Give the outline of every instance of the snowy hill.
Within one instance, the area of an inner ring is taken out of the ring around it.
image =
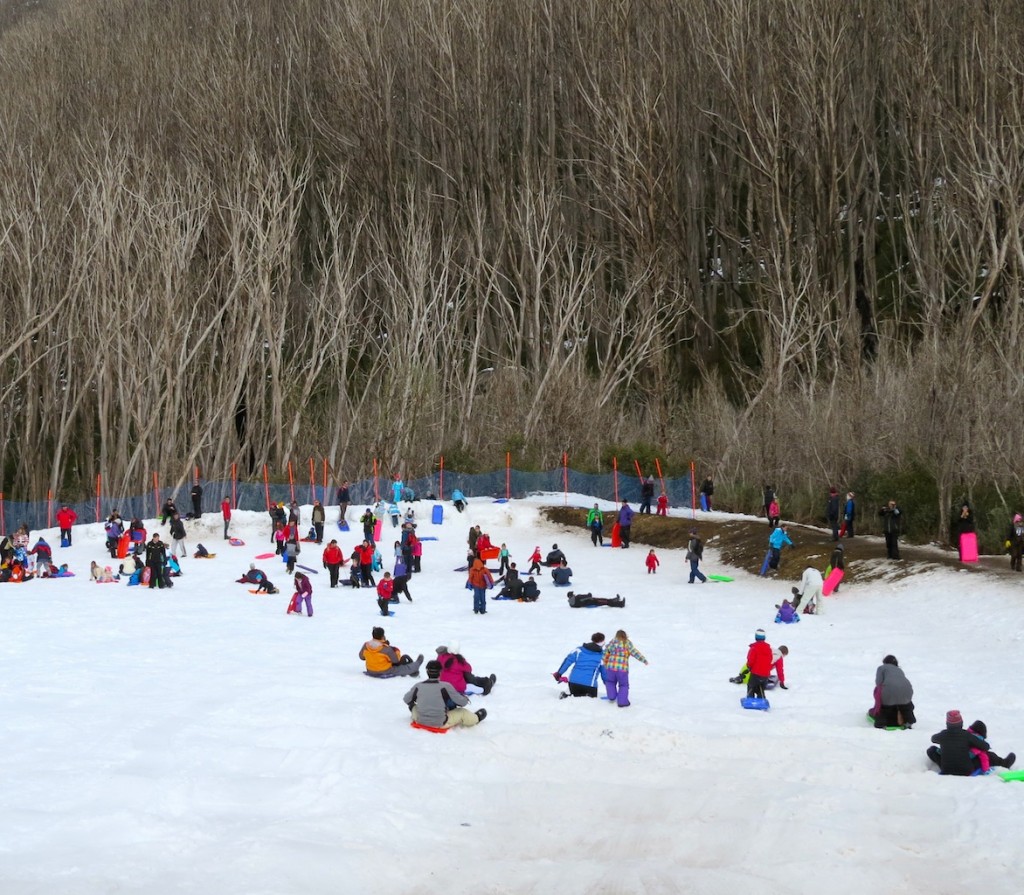
[[[269,520],[261,513],[237,513],[231,529],[247,546],[228,547],[215,513],[189,527],[189,551],[200,541],[218,554],[213,560],[187,559],[172,591],[90,582],[89,560],[105,563],[101,526],[76,527],[74,547],[54,551],[79,577],[0,586],[0,668],[5,784],[0,791],[0,893],[127,893],[514,893],[733,893],[755,887],[765,893],[1016,893],[1022,783],[939,777],[923,754],[950,707],[986,721],[994,750],[1024,752],[1024,702],[1017,685],[1024,617],[1018,582],[999,580],[939,570],[894,582],[845,586],[823,614],[790,627],[773,625],[774,605],[789,593],[790,581],[767,581],[722,567],[708,549],[703,570],[734,575],[734,582],[689,585],[682,551],[661,550],[657,575],[645,571],[646,546],[595,549],[583,529],[568,531],[541,521],[539,507],[563,500],[554,495],[501,504],[475,499],[461,516],[446,504],[444,525],[433,526],[427,503],[415,504],[424,545],[423,568],[392,618],[380,619],[373,590],[327,589],[326,572],[313,575],[315,617],[285,616],[288,580],[278,559],[258,561],[283,592],[256,596],[234,581],[269,545]],[[391,641],[414,656],[456,639],[477,673],[498,677],[493,693],[472,700],[490,713],[480,726],[439,736],[411,729],[402,697],[411,681],[367,679],[356,652],[382,620]],[[574,570],[574,591],[627,598],[627,608],[571,609],[546,575],[537,604],[488,601],[488,614],[476,617],[463,574],[468,526],[476,522],[524,569],[531,549],[559,543]],[[632,706],[623,710],[604,700],[563,699],[552,675],[565,655],[598,630],[610,636],[623,627],[651,665],[631,664]],[[773,690],[768,714],[740,709],[741,688],[731,684],[757,627],[789,646],[788,691]],[[878,732],[865,722],[877,665],[886,653],[895,653],[914,686],[919,724],[910,731]],[[356,541],[356,508],[348,513],[354,531],[338,534],[335,509],[328,511],[327,537],[338,537],[347,560]],[[319,570],[321,548],[304,543],[300,562]],[[394,537],[386,522],[381,547],[388,564]],[[593,499],[569,495],[582,508]]]

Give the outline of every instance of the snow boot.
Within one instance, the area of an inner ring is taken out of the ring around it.
[[[487,713],[486,709],[481,709],[476,712],[477,718],[478,716],[479,721],[483,721],[487,717]]]

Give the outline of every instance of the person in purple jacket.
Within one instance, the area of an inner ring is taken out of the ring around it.
[[[618,521],[620,530],[621,548],[628,548],[630,544],[631,525],[634,517],[634,512],[627,500],[623,500],[618,515]]]
[[[312,596],[312,588],[309,577],[299,571],[294,577],[295,594],[293,606],[295,608],[289,610],[301,615],[302,606],[303,600],[305,602],[308,617],[312,617],[313,613],[311,600]]]

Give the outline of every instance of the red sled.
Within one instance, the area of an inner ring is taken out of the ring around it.
[[[294,612],[298,612],[298,593],[294,593],[289,603],[286,614],[290,614]]]
[[[373,534],[375,543],[380,541],[382,535],[383,521],[381,518],[376,521]]]
[[[414,728],[437,734],[445,734],[449,731],[447,728],[437,728],[421,724],[415,721],[411,721],[410,726]]]
[[[480,558],[485,561],[498,558],[501,548],[492,546],[484,549],[480,551]]]
[[[960,561],[964,563],[971,563],[978,562],[979,558],[977,539],[976,533],[972,532],[966,532],[961,534],[960,539]]]
[[[117,557],[124,560],[127,556],[130,540],[130,536],[128,532],[125,532],[119,539],[117,549]]]
[[[839,530],[838,535],[841,538],[845,537],[847,530],[847,522],[848,521],[844,520],[841,525]]]
[[[844,575],[844,571],[840,568],[834,568],[825,580],[822,589],[822,593],[825,597],[831,595],[842,579]]]
[[[141,585],[148,585],[151,580],[152,570],[149,566],[145,566],[143,570],[141,578]]]
[[[617,548],[621,547],[621,530],[620,525],[617,521],[612,525],[611,536],[611,548]]]

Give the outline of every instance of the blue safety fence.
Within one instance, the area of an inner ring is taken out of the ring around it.
[[[475,474],[445,470],[443,478],[444,499],[450,501],[453,489],[459,489],[467,498],[478,497],[506,498],[506,490],[512,499],[550,492],[561,494],[564,490],[611,502],[615,497],[615,477],[611,474],[592,474],[558,468],[540,472],[509,471],[507,480],[505,469]],[[207,513],[219,512],[222,498],[235,495],[236,509],[258,511],[267,510],[267,490],[262,482],[236,483],[221,481],[203,481],[202,512]],[[3,516],[6,533],[11,533],[24,523],[31,531],[57,525],[56,514],[63,504],[58,501],[2,501]],[[132,518],[153,519],[158,513],[154,492],[122,498],[103,495],[100,505],[101,521],[116,509],[126,522]],[[293,495],[298,504],[310,504],[314,498],[329,506],[337,506],[337,488],[297,484],[293,488],[287,484],[271,484],[268,489],[271,502],[289,504]],[[681,477],[664,479],[664,485],[671,507],[691,507],[692,487],[689,474]],[[437,499],[441,483],[440,474],[404,481],[405,489],[416,500]],[[350,483],[350,506],[369,505],[375,501],[375,485],[373,477]],[[160,502],[172,497],[183,518],[192,512],[189,484],[174,490],[160,490]],[[639,477],[618,474],[618,498],[636,504],[640,499]],[[67,504],[76,511],[78,524],[96,522],[96,502],[94,498]],[[379,476],[376,487],[381,499],[388,501],[392,496],[391,480]],[[662,489],[661,480],[655,478],[655,502]]]

